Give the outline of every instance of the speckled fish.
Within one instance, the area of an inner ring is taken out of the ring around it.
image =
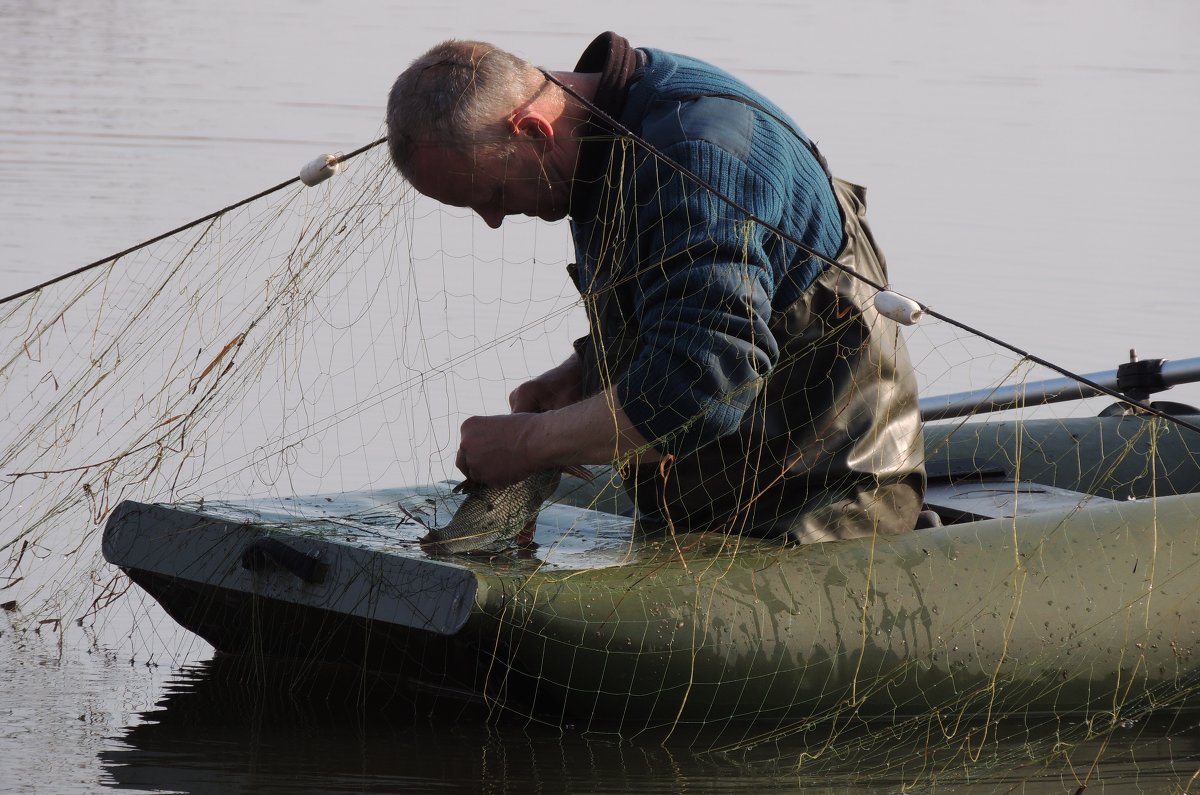
[[[430,528],[428,534],[419,540],[436,552],[455,553],[486,549],[501,549],[515,541],[526,543],[532,540],[538,514],[543,503],[554,494],[562,469],[552,468],[536,473],[521,481],[505,487],[494,487],[467,480],[455,487],[454,491],[466,494],[465,498],[448,523],[441,528]],[[570,467],[566,472],[589,480],[592,474],[581,467]]]

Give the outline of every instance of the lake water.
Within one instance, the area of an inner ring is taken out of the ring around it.
[[[1142,4],[1070,0],[982,5],[953,2],[809,2],[540,4],[336,2],[186,3],[174,0],[0,0],[0,294],[6,295],[124,248],[286,179],[320,152],[349,151],[380,136],[384,94],[398,70],[430,44],[448,37],[489,39],[549,68],[568,68],[595,33],[613,28],[636,44],[695,54],[741,75],[788,110],[820,145],[837,174],[869,186],[873,229],[888,255],[894,286],[932,307],[1079,373],[1116,367],[1134,347],[1144,357],[1186,358],[1200,355],[1193,311],[1200,242],[1190,237],[1200,180],[1194,135],[1200,116],[1200,6],[1187,0]],[[408,703],[387,714],[340,708],[338,698],[298,699],[229,685],[257,680],[208,661],[211,651],[139,597],[114,604],[105,622],[123,643],[55,633],[18,634],[0,616],[0,788],[10,791],[85,792],[105,786],[168,791],[616,791],[776,790],[812,792],[901,791],[903,781],[833,770],[820,782],[791,772],[802,747],[775,748],[769,765],[752,758],[696,757],[669,744],[626,744],[463,721],[433,722]],[[1140,726],[1088,792],[1180,792],[1198,765],[1196,734],[1174,726],[1167,741]],[[501,407],[506,393],[497,377],[451,405],[451,414]],[[1073,789],[1065,779],[1026,772],[1006,784],[1026,793]],[[539,245],[566,248],[566,229],[537,232]],[[505,378],[519,379],[531,361],[504,362]],[[1200,389],[1184,386],[1168,397],[1200,403]],[[334,676],[318,692],[340,695],[350,685]],[[482,248],[492,233],[480,227],[473,233]]]

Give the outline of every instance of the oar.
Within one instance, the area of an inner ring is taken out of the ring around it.
[[[922,420],[927,422],[995,411],[1090,398],[1104,393],[1097,389],[1070,378],[1062,377],[1007,386],[922,398],[919,403]],[[1086,374],[1082,377],[1108,389],[1120,391],[1135,401],[1145,400],[1149,394],[1182,384],[1200,382],[1200,357],[1175,361],[1151,360],[1132,361],[1114,370]]]

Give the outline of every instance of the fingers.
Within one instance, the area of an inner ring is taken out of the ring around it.
[[[543,383],[535,379],[521,384],[510,393],[509,400],[510,408],[513,413],[536,413],[555,407],[551,405],[552,399],[552,394]]]
[[[466,451],[460,446],[457,451],[455,465],[462,473],[466,479],[471,480],[473,479],[471,475],[470,470],[467,464]]]
[[[511,412],[516,413],[532,410],[526,406],[527,400],[524,396],[526,391],[524,383],[513,390],[510,394],[508,399]]]
[[[509,398],[510,409],[514,413],[538,413],[558,409],[576,402],[580,399],[578,388],[556,388],[555,385],[533,380],[522,384],[511,392]]]

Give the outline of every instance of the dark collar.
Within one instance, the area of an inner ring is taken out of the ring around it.
[[[610,31],[599,35],[587,46],[573,71],[589,73],[600,72],[600,81],[593,101],[599,108],[615,118],[619,118],[624,108],[630,81],[638,65],[637,52],[626,39]]]
[[[615,119],[620,119],[634,75],[640,63],[639,54],[624,37],[610,31],[598,36],[591,42],[580,57],[574,71],[584,73],[599,73],[600,77],[593,103],[601,110]],[[595,114],[589,121],[585,130],[586,139],[581,146],[572,193],[571,214],[576,217],[576,210],[592,203],[588,199],[605,170],[612,152],[611,141],[615,131]]]

